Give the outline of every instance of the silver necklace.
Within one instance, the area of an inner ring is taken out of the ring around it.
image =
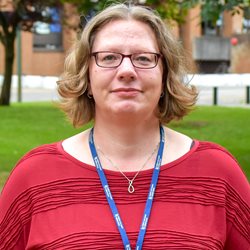
[[[112,160],[106,156],[102,150],[97,146],[97,151],[102,154],[104,158],[110,162],[112,166],[118,170],[126,179],[128,182],[128,192],[130,193],[134,193],[135,189],[133,185],[133,183],[135,179],[138,175],[141,170],[145,167],[147,163],[152,157],[155,153],[159,147],[160,143],[158,143],[151,154],[148,156],[146,160],[141,167],[137,172],[132,179],[129,179],[121,170],[116,164],[114,164]]]

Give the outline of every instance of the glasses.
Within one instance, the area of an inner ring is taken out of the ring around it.
[[[160,54],[151,52],[134,53],[134,54],[125,55],[121,53],[112,52],[106,51],[102,51],[98,52],[95,52],[90,55],[95,57],[96,64],[100,67],[107,68],[115,68],[121,65],[122,62],[125,57],[128,57],[131,61],[132,65],[137,68],[144,69],[150,69],[156,67],[158,63],[158,61],[161,56]]]

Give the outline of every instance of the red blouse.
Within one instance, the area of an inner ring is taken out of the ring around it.
[[[87,165],[75,159],[63,150],[61,142],[37,147],[22,158],[12,172],[1,194],[0,207],[0,250],[21,249],[43,249],[50,250],[54,249],[71,250],[77,249],[113,250],[123,249],[123,244],[105,196],[97,173],[94,166]],[[195,141],[194,147],[186,154],[180,158],[166,165],[162,165],[153,205],[143,246],[143,250],[161,249],[202,250],[215,250],[219,249],[238,250],[250,250],[250,194],[249,183],[235,160],[229,153],[219,146],[208,142]],[[135,247],[153,170],[143,170],[134,181],[135,192],[131,195],[127,191],[128,183],[120,173],[115,171],[104,170],[112,193],[133,249]],[[128,177],[133,177],[135,173],[126,173]]]

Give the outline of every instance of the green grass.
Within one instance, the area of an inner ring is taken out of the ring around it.
[[[30,103],[13,104],[9,107],[0,106],[0,188],[5,181],[8,174],[21,156],[23,156],[26,152],[35,147],[42,144],[54,142],[66,138],[79,132],[79,130],[73,128],[66,119],[63,113],[57,109],[54,105],[48,102]]]
[[[29,103],[13,104],[9,107],[0,107],[0,186],[2,186],[11,170],[20,157],[33,148],[41,144],[54,142],[71,136],[79,132],[79,129],[75,129],[67,122],[63,113],[50,103],[45,102],[43,103]],[[203,106],[197,108],[192,114],[188,116],[182,121],[172,123],[171,127],[178,131],[182,132],[196,139],[213,141],[220,144],[225,147],[237,158],[249,180],[250,178],[250,109],[238,108],[212,107],[207,107]]]
[[[175,122],[171,124],[171,127],[192,137],[201,140],[205,140],[214,142],[220,144],[233,154],[240,164],[248,178],[250,181],[250,109],[248,108],[217,107],[213,106],[200,106],[190,115],[186,117],[183,121],[179,122]]]

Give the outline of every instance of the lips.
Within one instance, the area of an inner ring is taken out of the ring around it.
[[[138,89],[134,88],[117,88],[111,91],[111,93],[113,93],[120,97],[134,97],[141,93],[142,93],[142,91]]]
[[[115,93],[124,92],[130,93],[131,92],[143,92],[141,90],[134,88],[118,88],[111,91],[111,92]]]

